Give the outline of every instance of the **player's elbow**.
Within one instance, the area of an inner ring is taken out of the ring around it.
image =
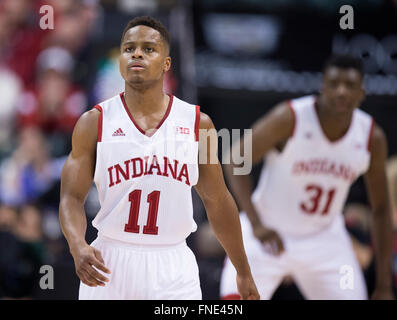
[[[207,198],[203,200],[203,202],[207,212],[207,215],[221,215],[226,212],[229,212],[233,207],[234,209],[234,201],[231,195],[227,189],[221,192],[217,192],[217,194]]]

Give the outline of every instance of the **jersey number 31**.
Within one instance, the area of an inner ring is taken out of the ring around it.
[[[305,191],[309,193],[310,192],[312,196],[311,196],[309,200],[300,204],[300,208],[306,213],[310,214],[314,214],[321,210],[321,215],[326,215],[329,211],[331,204],[335,194],[336,190],[334,189],[329,190],[326,194],[326,202],[324,206],[325,207],[319,208],[320,200],[321,200],[324,193],[323,189],[319,186],[315,185],[307,185],[305,189]]]

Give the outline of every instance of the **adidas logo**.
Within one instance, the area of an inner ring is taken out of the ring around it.
[[[125,134],[120,127],[119,129],[115,131],[112,135],[113,136],[125,136]]]

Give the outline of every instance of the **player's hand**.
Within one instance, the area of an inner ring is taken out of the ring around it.
[[[237,273],[236,279],[238,291],[242,300],[259,300],[260,296],[258,292],[255,284],[251,274],[247,276],[242,276],[238,274]]]
[[[371,297],[372,300],[394,300],[395,298],[393,292],[391,288],[375,288],[375,289]]]
[[[82,282],[90,287],[105,286],[105,282],[110,280],[100,273],[94,268],[96,268],[104,272],[109,274],[110,270],[104,265],[104,261],[99,250],[87,244],[85,244],[76,249],[71,252],[74,259],[75,265],[76,273]]]
[[[282,239],[280,237],[277,232],[271,229],[267,228],[261,224],[258,224],[253,227],[253,231],[256,238],[263,244],[266,251],[273,255],[279,255],[285,250],[284,247]]]

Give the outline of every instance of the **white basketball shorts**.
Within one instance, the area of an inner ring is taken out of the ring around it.
[[[202,298],[197,261],[193,253],[185,241],[177,245],[169,246],[135,245],[99,236],[91,245],[100,251],[106,266],[111,272],[109,275],[97,270],[109,279],[104,286],[90,287],[80,281],[79,300],[201,300]]]
[[[364,277],[355,255],[349,236],[344,226],[342,217],[336,219],[330,227],[314,235],[299,238],[280,235],[284,244],[285,250],[280,256],[275,256],[268,253],[254,235],[248,217],[244,213],[240,215],[244,244],[252,274],[262,299],[270,299],[286,275],[291,275],[302,294],[306,299],[325,300],[363,300],[368,298]],[[238,295],[236,283],[236,272],[230,260],[226,258],[221,278],[220,294],[222,299],[235,299]]]

